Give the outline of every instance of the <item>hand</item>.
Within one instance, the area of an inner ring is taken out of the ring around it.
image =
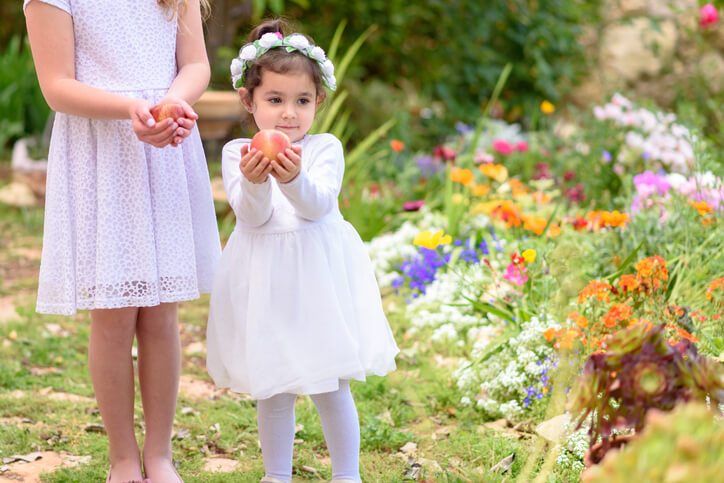
[[[287,183],[295,179],[301,168],[301,146],[297,145],[293,145],[291,148],[287,148],[283,153],[279,153],[278,156],[279,161],[271,161],[272,169],[271,175],[273,176],[281,183]]]
[[[190,135],[195,125],[195,121],[198,119],[198,115],[186,101],[178,97],[170,95],[168,95],[159,102],[159,104],[168,102],[180,104],[184,110],[185,116],[176,120],[179,126],[174,132],[174,137],[171,144],[175,147],[183,143],[183,140]]]
[[[241,152],[242,157],[239,165],[242,173],[250,182],[257,184],[265,182],[272,169],[272,165],[268,158],[264,157],[262,152],[256,149],[250,149],[249,145],[242,145]]]
[[[129,109],[129,114],[131,119],[134,132],[139,140],[159,148],[165,147],[167,145],[173,143],[174,132],[179,126],[173,119],[167,119],[158,123],[155,122],[150,112],[150,103],[141,99],[137,99],[131,105]]]

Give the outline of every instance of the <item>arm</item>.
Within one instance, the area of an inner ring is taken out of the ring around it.
[[[178,19],[176,50],[176,57],[178,72],[167,93],[161,103],[168,101],[181,104],[185,112],[185,118],[179,119],[180,127],[175,134],[174,144],[180,144],[184,138],[189,136],[198,116],[191,107],[201,96],[208,85],[210,78],[210,68],[205,46],[199,0],[189,0]]]
[[[344,173],[344,158],[342,145],[338,139],[330,135],[330,139],[319,151],[314,154],[311,167],[307,170],[301,169],[296,177],[287,183],[279,183],[280,189],[293,206],[298,216],[313,221],[320,219],[332,211],[337,205]]]
[[[273,210],[271,202],[271,183],[267,180],[261,183],[254,183],[248,180],[241,172],[240,165],[242,154],[242,143],[233,141],[224,146],[222,153],[222,173],[228,200],[238,220],[253,227],[261,226],[267,222],[271,217]]]
[[[133,119],[136,133],[140,140],[159,147],[170,143],[172,134],[176,127],[172,120],[156,125],[149,111],[150,106],[146,101],[121,96],[81,83],[75,79],[75,54],[73,20],[70,14],[57,7],[38,1],[31,1],[26,8],[26,21],[31,48],[40,86],[44,96],[50,107],[55,111],[83,117],[102,119]]]

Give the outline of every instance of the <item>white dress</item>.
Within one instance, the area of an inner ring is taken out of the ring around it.
[[[214,279],[207,332],[207,369],[217,385],[261,400],[279,393],[314,394],[338,390],[339,379],[364,380],[367,374],[383,375],[395,369],[395,356],[399,352],[382,308],[380,293],[366,248],[355,229],[341,216],[337,200],[345,170],[342,144],[332,134],[319,134],[302,138],[302,170],[292,182],[281,184],[271,177],[263,184],[253,184],[240,174],[240,148],[248,139],[233,140],[223,147],[222,166],[225,188],[238,222],[225,247]]]
[[[215,266],[220,256],[220,245],[206,161],[197,128],[180,147],[156,148],[137,140],[129,120],[99,120],[57,113],[52,131],[47,178],[44,234],[37,303],[37,312],[70,315],[81,309],[151,306],[161,303],[194,299],[211,288]],[[163,97],[177,72],[175,54],[177,23],[153,0],[41,0],[63,10],[72,16],[75,42],[75,71],[77,81],[124,96],[146,99],[154,105]]]

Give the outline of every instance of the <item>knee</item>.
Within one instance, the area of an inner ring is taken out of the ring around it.
[[[137,318],[137,312],[135,308],[127,309],[111,309],[93,310],[91,313],[91,324],[92,338],[123,345],[131,344],[135,334]]]
[[[154,307],[144,307],[140,309],[136,328],[139,338],[152,338],[156,337],[167,338],[178,333],[178,324],[176,304],[162,304]]]

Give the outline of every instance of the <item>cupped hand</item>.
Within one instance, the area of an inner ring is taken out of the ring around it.
[[[242,157],[239,165],[242,173],[250,182],[257,184],[265,182],[272,169],[272,165],[268,158],[264,157],[263,153],[256,149],[250,149],[250,146],[245,144],[241,149],[241,153]]]
[[[156,147],[161,148],[173,143],[175,130],[180,126],[171,119],[167,119],[158,123],[155,122],[150,112],[151,104],[144,100],[139,99],[133,102],[129,110],[129,114],[132,121],[132,125],[134,132],[139,140],[152,145]]]
[[[279,161],[271,161],[272,168],[271,175],[275,177],[279,183],[288,183],[296,178],[301,169],[301,146],[297,145],[293,145],[291,148],[287,148],[283,153],[279,153],[277,157]]]
[[[167,95],[158,103],[176,103],[182,106],[184,113],[184,117],[177,119],[179,127],[175,129],[172,145],[175,146],[182,144],[184,139],[190,135],[198,118],[198,114],[193,109],[185,100],[175,96]]]

